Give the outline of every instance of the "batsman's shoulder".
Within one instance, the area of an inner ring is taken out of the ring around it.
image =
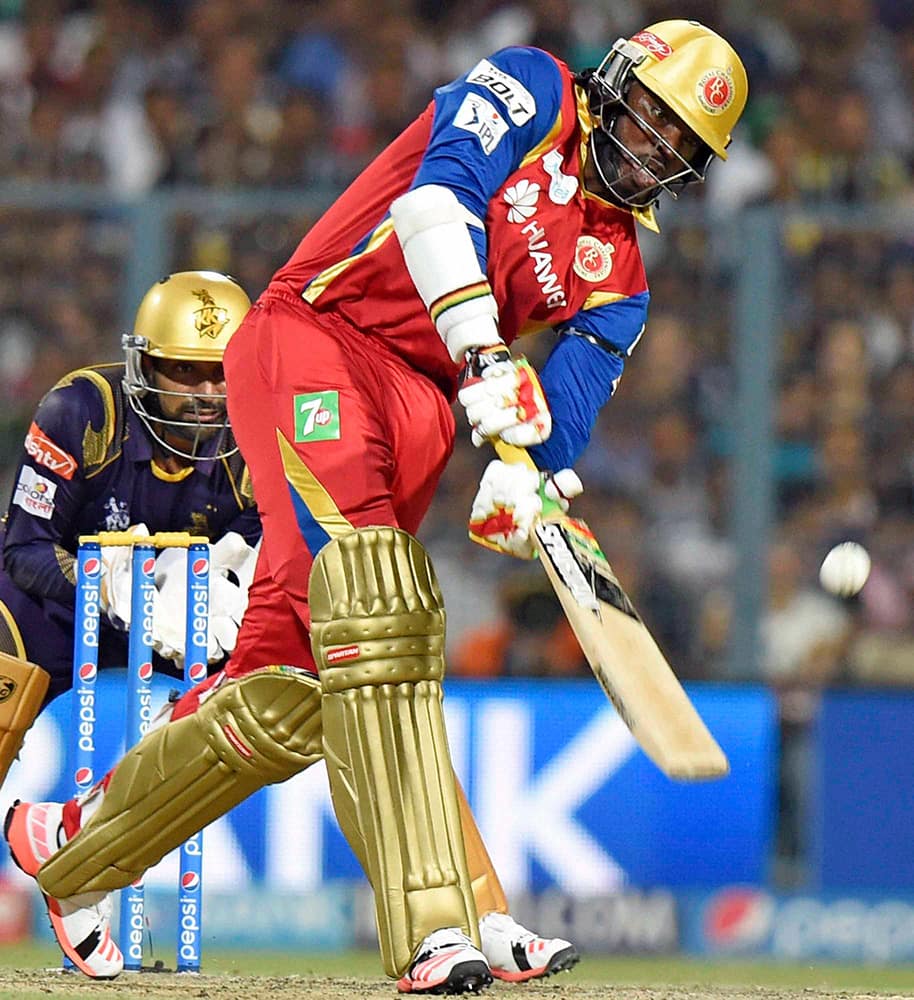
[[[563,63],[550,53],[543,49],[531,46],[510,46],[501,49],[479,62],[468,75],[468,82],[478,82],[478,78],[491,68],[508,75],[509,79],[522,85],[537,102],[556,98],[561,94],[563,87]]]
[[[544,50],[528,46],[510,46],[482,58],[461,78],[436,92],[440,95],[450,94],[459,96],[470,90],[493,105],[511,127],[532,129],[537,132],[552,122],[561,104],[565,81],[562,65],[557,59]]]

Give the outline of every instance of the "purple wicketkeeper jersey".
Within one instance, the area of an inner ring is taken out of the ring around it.
[[[151,532],[184,530],[216,540],[229,531],[237,531],[252,545],[260,536],[259,517],[248,492],[241,457],[203,460],[177,474],[166,473],[153,463],[152,441],[146,428],[127,403],[121,384],[125,365],[117,364],[80,369],[66,376],[43,398],[27,435],[6,517],[3,551],[4,571],[18,588],[36,597],[72,607],[74,599],[74,557],[80,535],[106,530],[122,530],[143,522]],[[210,451],[225,449],[223,438],[207,443]]]

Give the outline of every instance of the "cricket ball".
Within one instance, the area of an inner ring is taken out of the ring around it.
[[[834,546],[828,553],[822,563],[819,573],[820,581],[825,590],[837,597],[852,597],[862,589],[869,575],[871,567],[871,560],[866,548],[855,542],[847,541]]]

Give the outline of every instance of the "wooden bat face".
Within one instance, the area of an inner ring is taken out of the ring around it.
[[[569,622],[600,685],[646,754],[669,776],[680,780],[712,779],[728,774],[728,760],[699,716],[657,644],[613,572],[594,535],[584,521],[566,516],[557,504],[544,501],[544,515],[535,528],[536,549]],[[495,448],[501,460],[536,467],[526,451],[496,440]]]
[[[588,526],[578,519],[554,515],[541,521],[535,529],[537,550],[571,626],[600,685],[644,751],[668,776],[683,780],[708,779],[725,775],[730,770],[726,757],[702,721],[656,643],[621,586]]]

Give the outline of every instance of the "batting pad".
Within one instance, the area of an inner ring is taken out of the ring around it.
[[[177,846],[264,785],[283,781],[306,768],[321,756],[320,686],[316,680],[297,674],[257,672],[218,687],[195,713],[151,731],[121,758],[100,805],[80,832],[39,869],[38,880],[43,892],[60,899],[88,891],[110,891],[130,884]]]
[[[50,683],[50,675],[42,668],[28,661],[0,651],[0,786],[4,780],[22,745],[25,735],[37,716]]]
[[[401,976],[424,937],[440,927],[459,927],[478,943],[477,918],[467,871],[454,778],[443,720],[441,680],[444,672],[444,611],[440,590],[427,554],[419,542],[398,528],[363,528],[335,539],[322,549],[312,567],[309,594],[312,619],[312,646],[323,686],[323,742],[334,807],[341,828],[363,866],[374,890],[381,956],[387,975]]]

